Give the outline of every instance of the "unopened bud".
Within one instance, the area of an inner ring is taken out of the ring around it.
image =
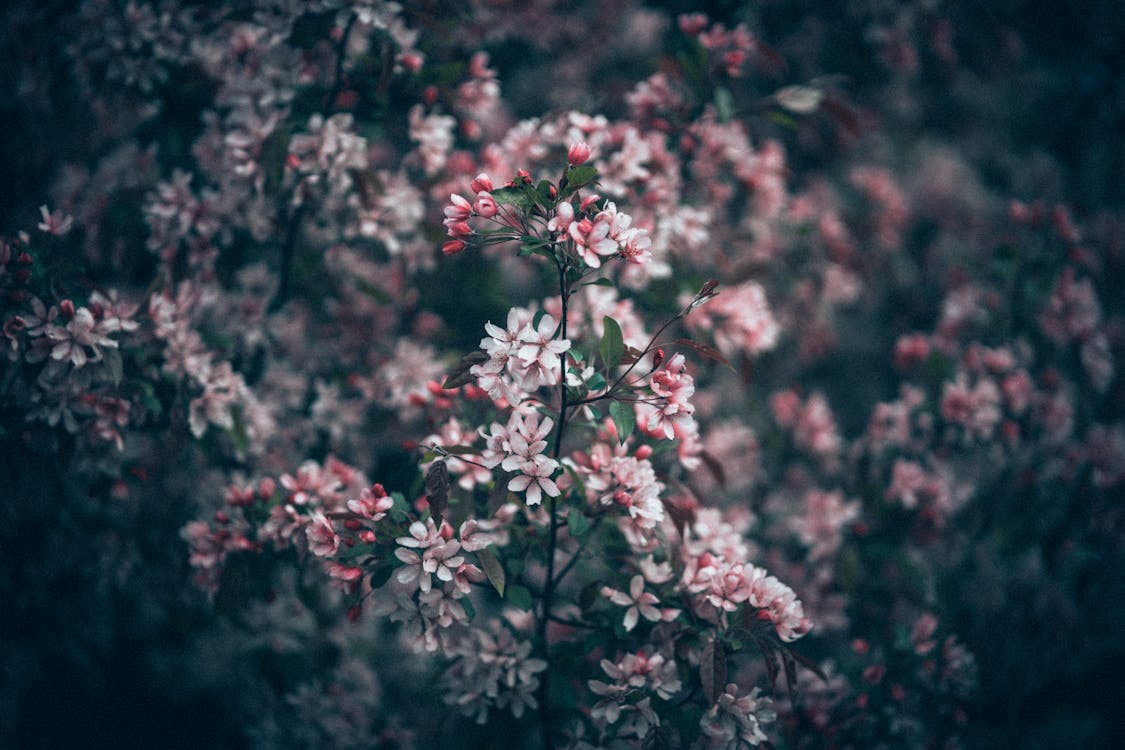
[[[568,152],[568,163],[572,166],[576,166],[581,164],[588,160],[591,154],[592,149],[586,142],[578,142],[570,145]]]

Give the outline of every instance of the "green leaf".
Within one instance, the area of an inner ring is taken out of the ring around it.
[[[371,589],[376,590],[385,585],[389,580],[395,569],[394,565],[387,563],[381,563],[374,570],[370,578]]]
[[[578,508],[571,508],[568,513],[567,520],[568,528],[572,536],[579,537],[583,536],[589,531],[590,525],[588,520],[584,513]]]
[[[634,409],[630,405],[617,401],[612,401],[609,406],[609,411],[618,433],[619,444],[623,444],[632,433],[636,425]]]
[[[599,352],[607,369],[616,367],[621,361],[624,351],[624,345],[622,333],[620,326],[616,320],[609,316],[604,316],[603,321],[604,330],[599,346]]]
[[[511,187],[501,187],[491,191],[491,195],[498,204],[505,204],[512,205],[524,210],[529,209],[533,203],[531,196],[521,188]]]
[[[608,287],[612,288],[615,286],[612,280],[602,277],[586,283],[582,286],[595,286]]]
[[[734,115],[734,101],[730,91],[725,88],[720,86],[715,89],[714,103],[718,120],[722,123],[730,121]]]
[[[505,571],[501,563],[494,553],[487,547],[476,552],[477,557],[481,564],[482,569],[500,596],[504,598],[506,581]]]
[[[546,310],[540,309],[534,314],[532,324],[532,328],[537,331],[541,321],[546,314]]]
[[[530,592],[526,587],[519,585],[508,587],[506,599],[514,606],[524,611],[531,611],[533,604],[533,600]]]
[[[584,164],[569,169],[566,174],[567,182],[567,190],[572,191],[577,190],[594,181],[598,177],[597,169],[592,165]]]

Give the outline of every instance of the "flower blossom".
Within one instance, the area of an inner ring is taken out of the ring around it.
[[[671,621],[679,614],[680,610],[669,608],[661,609],[656,606],[660,600],[654,595],[645,591],[645,577],[639,574],[632,577],[628,594],[607,586],[602,588],[601,593],[613,603],[627,608],[624,616],[623,625],[626,631],[631,631],[638,623],[641,616],[652,622]]]

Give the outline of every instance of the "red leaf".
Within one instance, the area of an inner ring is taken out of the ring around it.
[[[674,343],[687,347],[693,350],[707,358],[721,363],[733,372],[737,372],[731,364],[718,350],[709,345],[689,339],[680,338],[682,339],[676,339]]]

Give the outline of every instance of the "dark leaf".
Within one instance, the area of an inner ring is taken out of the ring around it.
[[[371,589],[376,590],[385,585],[390,578],[395,569],[394,565],[387,563],[381,563],[374,570],[370,578]]]
[[[627,346],[622,356],[621,364],[633,364],[643,356],[644,356],[644,352],[632,346]]]
[[[589,531],[590,524],[584,513],[579,508],[572,508],[568,511],[567,522],[568,528],[571,535],[578,537],[582,536]]]
[[[790,652],[784,649],[780,651],[785,670],[787,691],[791,705],[796,705],[796,691],[797,685],[796,664]]]
[[[450,482],[447,466],[443,460],[438,460],[430,465],[425,476],[425,491],[431,514],[436,524],[440,525],[448,505]]]
[[[119,350],[115,348],[106,348],[102,350],[104,360],[111,377],[112,384],[116,387],[120,385],[123,379],[123,363],[121,354]]]
[[[530,592],[526,587],[518,585],[508,587],[506,598],[512,605],[523,611],[531,611],[533,604],[533,600]]]
[[[771,690],[776,690],[776,683],[779,672],[778,664],[775,660],[776,655],[770,642],[760,639],[756,639],[757,645],[761,648]]]
[[[727,676],[727,670],[725,652],[723,645],[713,638],[708,641],[703,650],[700,663],[700,674],[704,695],[709,704],[715,704],[725,689]]]
[[[823,682],[828,683],[828,679],[826,674],[819,664],[805,656],[791,649],[785,649],[789,656],[802,666],[817,675]]]
[[[566,174],[567,186],[567,190],[573,191],[581,188],[593,181],[597,178],[597,171],[595,167],[588,164],[584,164],[569,169]]]
[[[709,359],[719,362],[725,366],[733,372],[737,372],[731,364],[718,350],[709,345],[689,339],[684,338],[676,339],[674,343],[687,347]]]
[[[502,565],[490,548],[485,548],[477,551],[476,554],[481,564],[482,569],[500,596],[504,597],[506,580],[505,571]]]
[[[542,319],[547,313],[545,309],[540,309],[534,314],[532,322],[532,328],[537,330]]]
[[[594,286],[609,287],[611,288],[615,286],[612,280],[605,278],[599,278],[597,279],[583,284],[583,286]]]
[[[631,405],[616,401],[612,401],[609,406],[609,412],[617,431],[619,444],[623,444],[633,432],[636,423],[635,412]]]
[[[726,486],[726,480],[725,471],[720,461],[707,451],[700,452],[700,458],[714,477],[719,486],[725,488]]]
[[[486,352],[478,350],[465,355],[461,359],[451,372],[442,385],[443,389],[453,389],[467,384],[474,381],[475,377],[469,372],[473,366],[486,362],[490,358]]]
[[[620,364],[624,351],[624,346],[622,332],[620,326],[616,320],[606,315],[603,319],[603,334],[599,346],[599,353],[607,369],[615,368]]]

